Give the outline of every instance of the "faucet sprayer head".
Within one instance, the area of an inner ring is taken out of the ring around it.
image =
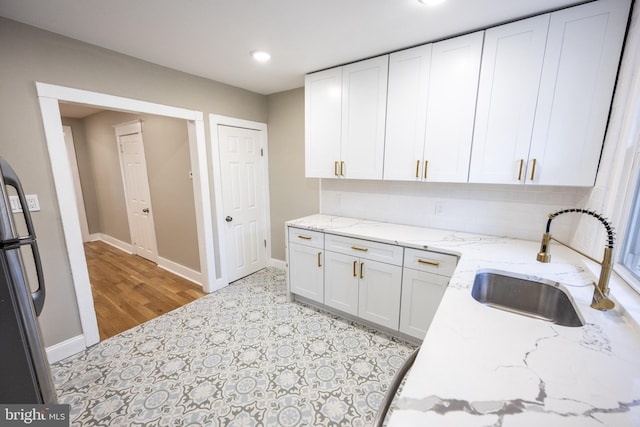
[[[549,263],[551,259],[550,248],[550,241],[551,237],[550,233],[547,232],[543,234],[540,250],[537,256],[537,262]]]

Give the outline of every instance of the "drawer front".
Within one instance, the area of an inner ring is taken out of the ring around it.
[[[420,271],[428,272],[450,277],[453,273],[457,264],[458,259],[456,256],[434,252],[426,250],[421,250],[406,248],[405,251],[404,267]]]
[[[293,227],[288,227],[288,236],[289,242],[317,248],[321,250],[324,246],[324,233],[310,230],[297,228]]]
[[[327,250],[354,256],[359,258],[382,262],[384,263],[401,266],[403,258],[403,247],[382,243],[328,234],[325,234],[325,249]]]

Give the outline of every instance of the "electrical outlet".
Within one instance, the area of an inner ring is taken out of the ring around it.
[[[446,214],[446,203],[442,202],[436,202],[435,205],[435,216],[445,216]]]
[[[40,207],[38,198],[36,194],[32,194],[34,195],[25,195],[25,196],[29,211],[40,211]]]

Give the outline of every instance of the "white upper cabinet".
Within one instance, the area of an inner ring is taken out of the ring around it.
[[[530,155],[530,169],[535,161],[535,171],[531,169],[527,176],[533,184],[548,185],[589,186],[594,185],[613,93],[630,4],[627,0],[608,1],[602,0],[552,13],[550,23],[535,120]]]
[[[538,92],[544,57],[549,20],[549,14],[544,15],[488,29],[485,35],[473,140],[473,145],[469,177],[469,182],[480,183],[523,183],[525,179]]]
[[[388,54],[368,60],[307,75],[305,79],[305,157],[306,177],[368,179],[382,179],[383,166],[388,62]]]
[[[467,182],[471,149],[474,119],[484,31],[482,31],[433,44],[426,123],[424,160],[426,169],[423,173],[427,181],[446,182]]]
[[[311,74],[305,75],[305,173],[307,177],[329,178],[334,177],[337,170],[334,162],[340,161],[341,131],[342,67],[331,69]]]
[[[423,173],[424,147],[424,141],[429,77],[432,45],[428,44],[414,48],[397,52],[390,55],[389,64],[389,72],[384,169],[384,180],[422,180]]]
[[[391,54],[387,111],[387,128],[385,152],[385,179],[442,182],[467,182],[483,37],[483,31]]]
[[[306,176],[311,177],[419,181],[584,186],[594,185],[607,124],[631,0],[600,0],[477,32],[308,75],[305,82],[306,130]]]
[[[342,157],[343,165],[342,176],[353,179],[382,179],[384,154],[385,126],[388,66],[389,55],[382,56],[348,65],[343,67],[342,100]]]

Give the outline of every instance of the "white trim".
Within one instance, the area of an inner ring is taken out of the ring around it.
[[[58,198],[58,204],[69,261],[79,312],[80,321],[87,346],[99,343],[99,334],[87,267],[75,198],[75,193],[71,170],[66,152],[59,108],[57,99],[38,97],[43,121],[44,130],[55,187]]]
[[[163,269],[195,283],[200,286],[202,286],[202,274],[199,272],[182,265],[178,263],[163,257],[158,257],[158,261],[157,266]],[[129,254],[133,254],[133,250],[132,245],[105,234],[95,234],[96,239]]]
[[[640,62],[640,54],[638,48],[640,44],[640,28],[632,26],[627,36],[625,49],[623,55],[616,91],[613,102],[611,120],[605,141],[605,146],[602,158],[610,158],[608,165],[608,182],[605,183],[607,192],[604,201],[604,213],[610,216],[617,229],[619,237],[614,255],[614,270],[626,284],[630,293],[638,292],[635,280],[626,280],[632,277],[624,273],[627,268],[618,261],[623,252],[626,238],[625,234],[628,229],[637,181],[640,170],[640,120],[637,115],[640,111],[640,76],[636,71]],[[640,8],[636,5],[632,10],[630,19],[634,22],[640,15]],[[632,300],[628,297],[619,299],[623,305]]]
[[[268,266],[283,270],[286,270],[286,263],[285,261],[276,259],[270,258],[268,262]]]
[[[221,210],[223,206],[222,191],[222,179],[220,166],[219,142],[217,129],[219,125],[243,128],[261,131],[263,136],[263,144],[265,164],[263,175],[265,186],[265,191],[264,195],[266,228],[265,232],[268,242],[266,250],[266,257],[267,263],[271,258],[271,234],[269,182],[268,139],[267,124],[263,123],[250,121],[221,115],[209,114],[210,133],[212,146],[211,151],[211,164],[213,168],[213,179],[216,213],[216,220],[218,232],[217,237],[219,252],[221,277],[225,286],[229,283],[226,259],[226,234],[222,232],[225,228],[224,217]]]
[[[165,258],[159,256],[157,266],[165,270],[183,278],[192,282],[202,287],[202,276],[200,272],[194,270],[175,262]]]
[[[101,240],[101,236],[100,233],[94,233],[89,235],[88,240],[90,242],[98,241]]]
[[[206,292],[221,286],[215,275],[216,268],[213,241],[211,207],[203,116],[202,112],[71,88],[36,82],[36,89],[41,111],[60,215],[78,306],[81,325],[87,346],[99,343],[99,334],[80,229],[69,162],[64,144],[61,120],[58,102],[63,101],[81,103],[105,108],[172,117],[188,120],[189,136],[195,198],[196,217],[202,274],[203,288]]]
[[[213,226],[213,217],[210,197],[209,172],[204,124],[203,120],[188,121],[188,128],[193,184],[194,200],[204,200],[208,203],[195,203],[195,210],[201,274],[201,282],[204,292],[211,292],[224,286],[224,282],[216,278],[216,267]]]
[[[52,364],[62,360],[86,349],[85,338],[83,335],[79,335],[56,344],[45,349],[49,363]]]
[[[134,112],[146,113],[163,116],[183,119],[188,120],[203,120],[203,112],[191,110],[181,108],[116,96],[95,92],[38,82],[36,82],[36,88],[39,97],[51,98],[61,101],[66,101],[116,109]]]
[[[142,127],[141,120],[136,119],[131,121],[123,122],[111,126],[115,129],[116,136],[121,136],[138,133],[142,133]]]
[[[99,240],[129,254],[133,254],[133,248],[131,244],[127,242],[122,241],[106,234],[102,233],[96,233],[94,236],[98,237],[93,241]]]

